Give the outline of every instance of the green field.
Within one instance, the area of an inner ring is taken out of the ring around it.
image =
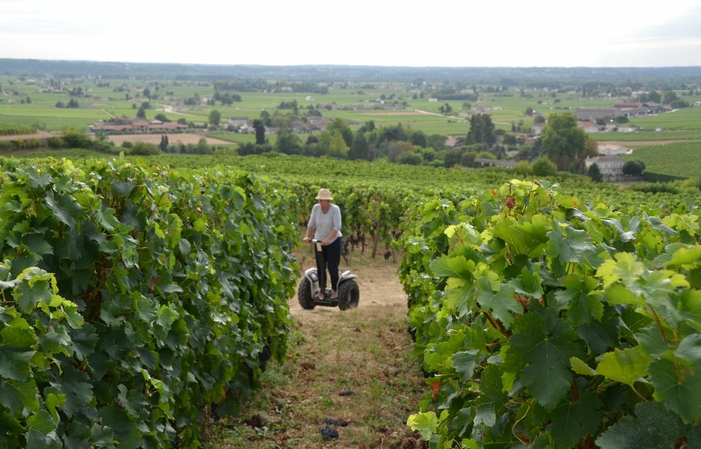
[[[646,171],[667,175],[697,178],[701,178],[701,142],[686,142],[682,143],[673,143],[665,145],[643,147],[635,150],[633,154],[627,157],[629,159],[635,159],[643,161],[646,166]]]

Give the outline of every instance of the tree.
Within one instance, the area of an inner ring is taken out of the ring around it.
[[[637,160],[629,160],[624,163],[622,168],[622,172],[626,175],[637,176],[642,175],[643,171],[644,173],[645,165],[643,161]]]
[[[212,110],[209,115],[209,122],[212,126],[217,127],[218,127],[221,119],[221,113],[217,110]]]
[[[675,92],[673,91],[666,91],[662,100],[663,105],[664,104],[670,104],[674,101],[678,100],[679,98]]]
[[[90,138],[84,133],[72,127],[70,127],[63,131],[63,140],[67,148],[81,148],[86,149],[90,148],[92,142]]]
[[[479,143],[483,143],[490,147],[496,143],[495,128],[490,116],[487,114],[474,114],[470,120],[470,129],[467,135],[466,142],[464,142],[468,145]]]
[[[390,162],[394,162],[398,156],[402,154],[407,152],[411,152],[414,150],[413,146],[410,142],[404,141],[396,141],[389,144],[388,151],[387,155]]]
[[[451,168],[459,164],[461,160],[462,155],[462,151],[456,150],[451,150],[446,153],[444,159],[444,166],[447,168]]]
[[[595,182],[602,182],[603,180],[603,176],[597,164],[592,164],[589,168],[587,172],[587,176],[588,176]]]
[[[569,171],[572,163],[578,158],[580,154],[586,152],[586,147],[587,135],[583,128],[577,126],[578,120],[576,116],[569,112],[561,114],[551,114],[548,119],[548,124],[544,126],[541,135],[544,153],[557,165],[558,170],[565,171]]]
[[[145,111],[143,107],[142,107],[140,108],[139,108],[136,115],[137,117],[142,119],[146,119],[146,115]]]
[[[660,103],[662,102],[662,98],[661,94],[655,91],[652,91],[647,94],[647,99],[645,100],[640,100],[643,101],[656,103]]]
[[[259,145],[263,145],[265,142],[265,126],[263,121],[258,119],[254,119],[253,123],[253,127],[255,132],[256,138],[256,144]]]
[[[342,133],[338,128],[333,132],[331,141],[329,145],[329,149],[328,154],[333,157],[342,159],[346,158],[349,151],[349,148],[346,142]]]
[[[441,151],[445,148],[445,144],[447,137],[443,135],[437,134],[433,134],[428,136],[427,137],[427,147],[432,148],[437,151]]]
[[[348,159],[352,160],[361,159],[367,160],[371,160],[368,141],[365,137],[365,133],[357,133],[353,140],[353,143],[349,151],[348,155]]]
[[[278,133],[275,145],[276,150],[280,153],[287,154],[301,154],[302,150],[302,146],[301,141],[299,137],[293,133],[288,131]]]
[[[525,111],[525,115],[528,116],[532,116],[534,113],[534,111],[532,107],[527,107]]]
[[[349,126],[341,117],[335,119],[327,124],[326,129],[329,132],[333,135],[337,129],[341,134],[347,147],[349,148],[352,146],[353,138],[353,133]]]
[[[531,165],[531,171],[533,175],[538,176],[551,176],[557,174],[557,168],[548,158],[543,156],[534,161]]]
[[[26,104],[30,104],[32,103],[30,98],[28,95],[26,99]]]
[[[421,131],[417,131],[413,133],[412,134],[409,141],[412,145],[419,146],[423,148],[427,148],[427,138],[425,134]]]
[[[158,120],[165,123],[167,122],[171,122],[171,120],[169,120],[166,115],[162,113],[158,113],[154,118],[156,120]]]

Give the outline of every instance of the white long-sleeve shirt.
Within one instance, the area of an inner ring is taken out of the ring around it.
[[[331,203],[329,209],[325,214],[322,210],[320,204],[315,204],[313,207],[310,219],[307,226],[315,229],[314,238],[320,241],[326,240],[330,235],[334,229],[337,230],[336,236],[331,242],[342,236],[341,231],[342,223],[340,207]]]

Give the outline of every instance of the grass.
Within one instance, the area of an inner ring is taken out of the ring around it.
[[[206,426],[207,448],[319,448],[323,447],[346,448],[421,447],[420,438],[405,426],[409,415],[418,411],[418,403],[427,388],[412,355],[412,342],[406,330],[408,323],[405,305],[367,305],[372,299],[365,295],[361,285],[361,307],[345,312],[329,309],[296,312],[294,329],[290,337],[287,361],[283,364],[269,364],[264,376],[262,389],[247,407],[244,415],[238,418],[223,418]],[[351,421],[347,427],[336,427],[340,438],[324,442],[320,433],[327,419]],[[359,260],[356,256],[353,269],[363,279],[367,270],[383,270],[393,274],[395,267],[388,268],[379,262]],[[355,393],[348,396],[338,395],[346,390]]]

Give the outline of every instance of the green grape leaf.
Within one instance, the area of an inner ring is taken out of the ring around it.
[[[123,385],[119,385],[118,388],[119,392],[118,396],[120,404],[122,405],[129,415],[138,420],[142,420],[148,417],[148,412],[147,410],[148,404],[141,393],[133,389],[127,392],[127,388]]]
[[[31,254],[40,257],[49,254],[53,254],[53,248],[46,240],[45,236],[40,234],[30,234],[23,237],[22,241],[26,246]]]
[[[596,374],[605,376],[613,380],[623,383],[632,387],[637,380],[647,375],[647,369],[652,359],[648,356],[643,354],[636,348],[627,348],[622,350],[617,349],[612,352],[605,353],[596,369]]]
[[[618,283],[616,283],[607,287],[604,294],[604,298],[609,305],[631,304],[632,305],[643,304],[644,300],[636,295],[623,285]]]
[[[127,414],[116,406],[108,406],[99,411],[102,421],[106,428],[110,428],[114,433],[114,439],[119,442],[118,448],[133,449],[138,449],[143,447],[143,442],[137,424],[130,419]]]
[[[438,424],[438,419],[434,411],[429,411],[416,414],[410,415],[407,421],[407,425],[413,430],[419,432],[427,442],[436,431]]]
[[[511,280],[508,284],[514,287],[516,293],[525,297],[539,299],[543,297],[544,293],[542,287],[542,280],[539,274],[540,268],[540,264],[536,264],[530,269],[524,265],[519,276]]]
[[[604,316],[598,321],[594,321],[590,323],[580,326],[575,329],[576,333],[585,341],[591,351],[595,355],[599,355],[616,346],[619,338],[619,324],[620,322],[618,314],[613,308],[609,308],[608,312],[605,308]]]
[[[30,361],[36,351],[21,351],[8,347],[0,346],[0,376],[5,378],[23,382],[29,379],[30,371]]]
[[[673,448],[678,439],[686,435],[686,431],[678,415],[665,409],[662,404],[655,402],[640,402],[635,409],[636,416],[627,415],[620,419],[619,422],[608,428],[595,442],[602,449],[650,449]]]
[[[471,351],[458,352],[452,355],[453,367],[462,381],[469,382],[473,375],[476,364],[475,356],[480,352],[477,350],[469,350]]]
[[[560,307],[568,310],[567,317],[574,327],[590,323],[594,320],[598,321],[602,318],[604,307],[600,293],[597,289],[599,282],[594,278],[589,276],[582,278],[578,276],[569,276],[562,279],[562,283],[566,288],[566,290],[560,290],[555,293],[555,297]]]
[[[508,372],[516,372],[523,368],[521,379],[522,383],[529,388],[537,401],[547,409],[552,409],[564,398],[570,387],[573,376],[569,369],[571,357],[583,358],[581,347],[576,342],[578,338],[567,322],[552,316],[545,316],[535,313],[529,312],[517,319],[514,326],[514,333],[509,340],[510,346],[507,351],[502,369]]]
[[[55,218],[69,227],[72,228],[76,226],[76,222],[73,216],[74,212],[76,214],[80,212],[82,208],[75,200],[72,196],[63,194],[54,195],[53,191],[48,191],[45,198],[45,203],[52,212]]]
[[[635,259],[635,255],[624,252],[615,253],[614,260],[610,259],[601,264],[597,270],[596,276],[603,279],[604,289],[620,279],[626,287],[632,285],[643,275],[645,268],[643,264]]]
[[[443,299],[446,309],[451,310],[458,311],[459,316],[464,317],[468,314],[474,305],[474,287],[472,282],[468,282],[461,278],[453,277],[449,277],[446,282],[445,295]]]
[[[20,414],[24,407],[26,407],[33,411],[37,411],[40,406],[38,392],[34,379],[29,379],[28,381],[20,382],[12,380],[0,378],[0,405],[7,407],[15,417]]]
[[[639,343],[638,347],[644,353],[651,356],[660,356],[666,353],[669,349],[668,343],[667,343],[657,327],[653,326],[641,329],[640,329],[634,334]]]
[[[0,332],[0,349],[4,347],[16,350],[32,350],[36,342],[36,337],[33,329],[24,318],[17,318],[12,320],[9,325],[3,328]]]
[[[473,422],[475,426],[483,425],[487,427],[493,427],[496,423],[496,414],[493,403],[486,403],[478,405],[475,411],[475,416]]]
[[[604,406],[593,393],[587,390],[582,390],[578,400],[574,402],[565,402],[552,410],[549,416],[551,420],[551,424],[547,427],[547,431],[552,437],[557,447],[564,449],[570,449],[581,439],[588,434],[596,434],[601,424],[602,419],[602,415],[597,409]]]
[[[93,387],[91,383],[88,374],[77,369],[67,362],[61,365],[63,372],[59,379],[55,379],[52,383],[53,386],[59,389],[60,393],[65,394],[65,402],[60,407],[70,418],[81,408],[90,403],[93,399]]]
[[[499,319],[503,323],[505,328],[508,330],[513,322],[515,313],[523,313],[523,307],[514,297],[515,290],[513,286],[505,284],[501,286],[501,290],[495,295],[492,290],[492,286],[490,282],[486,277],[482,276],[477,281],[477,299],[482,308],[492,311],[495,318]]]
[[[595,375],[595,371],[588,365],[580,359],[576,357],[570,357],[570,364],[573,371],[578,374],[591,376]]]
[[[112,429],[108,427],[101,426],[97,424],[94,424],[91,429],[90,434],[91,440],[99,447],[107,446],[109,444],[114,440],[114,433]]]
[[[15,288],[14,293],[20,307],[25,313],[30,313],[39,302],[50,303],[53,297],[52,291],[49,281],[44,279],[31,278],[17,285]],[[30,267],[21,274],[29,273]]]
[[[675,251],[673,255],[669,264],[677,266],[682,266],[688,269],[698,266],[701,261],[701,246],[694,246],[687,248],[682,248]]]
[[[679,344],[677,348],[674,352],[674,355],[678,358],[690,362],[690,365],[701,361],[701,334],[693,334],[684,338]]]
[[[697,290],[687,290],[682,292],[679,296],[673,297],[677,302],[676,307],[684,320],[695,328],[697,332],[701,332],[701,291]]]
[[[548,241],[547,233],[548,229],[547,219],[541,215],[535,215],[531,218],[531,222],[520,224],[511,217],[507,217],[496,225],[493,229],[493,233],[514,248],[517,254],[524,254],[530,257],[535,257],[541,253]]]
[[[95,213],[96,218],[101,227],[108,232],[113,232],[120,224],[119,220],[115,217],[115,213],[114,209],[108,208],[98,208]]]
[[[445,277],[462,277],[465,275],[471,276],[470,267],[474,266],[474,262],[468,263],[467,259],[463,256],[452,257],[444,255],[433,260],[430,265],[431,269],[436,276]]]
[[[509,400],[507,393],[503,391],[502,375],[500,367],[494,364],[490,364],[482,373],[480,387],[482,394],[476,402],[481,405],[488,404],[493,405],[492,410],[497,413]]]
[[[596,249],[585,231],[578,230],[570,226],[555,226],[553,230],[548,233],[548,254],[553,257],[557,257],[564,264],[571,262],[580,264],[589,259],[591,266],[596,266]]]
[[[653,362],[648,366],[649,379],[655,388],[654,396],[656,400],[662,402],[666,408],[677,413],[685,423],[689,423],[701,416],[701,372],[688,373],[680,368],[670,361],[662,359]]]

